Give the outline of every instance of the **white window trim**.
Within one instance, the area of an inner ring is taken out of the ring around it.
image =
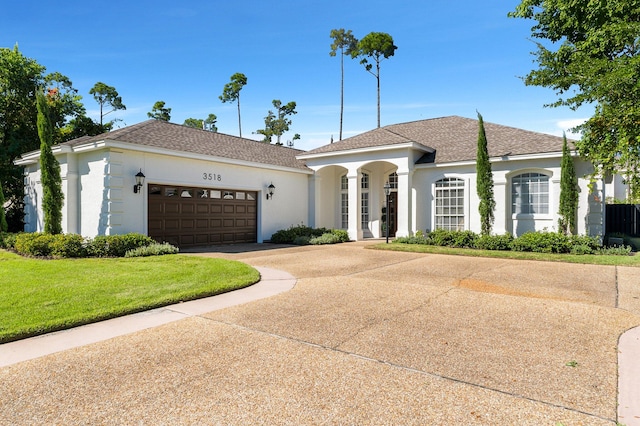
[[[555,210],[556,209],[554,195],[553,172],[549,170],[540,168],[526,168],[513,171],[507,175],[507,189],[506,193],[507,199],[507,205],[508,211],[511,216],[512,220],[548,220],[553,219]],[[544,175],[548,177],[548,213],[512,213],[513,199],[513,178],[528,173],[536,173]]]
[[[462,180],[464,184],[463,189],[464,187],[464,230],[470,230],[470,204],[471,198],[470,183],[470,179],[466,176],[455,174],[444,174],[434,178],[430,185],[431,191],[430,197],[431,199],[431,219],[430,223],[431,225],[430,230],[436,229],[436,182],[437,182],[443,179],[457,179]]]

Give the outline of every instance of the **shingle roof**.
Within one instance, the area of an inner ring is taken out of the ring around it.
[[[304,163],[295,157],[305,151],[282,146],[278,146],[224,134],[189,127],[158,120],[148,120],[127,127],[92,137],[83,137],[61,144],[62,145],[75,146],[87,143],[103,141],[115,141],[165,149],[245,161],[292,168],[308,170]]]
[[[304,153],[305,157],[309,155],[331,153],[338,153],[342,151],[408,143],[413,142],[435,151],[435,154],[429,154],[427,162],[444,163],[475,160],[476,156],[478,133],[478,120],[455,116],[451,116],[390,125],[360,134]],[[561,137],[490,123],[484,122],[489,154],[492,157],[561,152],[563,141]]]

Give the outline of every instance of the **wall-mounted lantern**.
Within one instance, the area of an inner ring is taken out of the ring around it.
[[[140,168],[140,170],[135,176],[136,183],[133,187],[133,192],[136,193],[140,192],[143,185],[144,183],[145,177]]]
[[[267,188],[267,192],[266,197],[267,200],[272,199],[274,193],[275,187],[272,182]]]

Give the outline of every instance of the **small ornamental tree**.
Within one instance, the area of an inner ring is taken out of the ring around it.
[[[561,164],[561,173],[560,190],[558,230],[567,235],[574,234],[576,230],[576,217],[577,215],[579,191],[577,177],[572,157],[568,145],[567,139],[565,133],[563,144],[563,152]]]
[[[40,157],[41,179],[43,190],[44,233],[57,234],[62,233],[62,208],[64,196],[62,192],[62,184],[59,164],[52,152],[51,145],[54,134],[54,130],[49,113],[49,106],[47,98],[44,94],[39,91],[37,95],[37,111],[38,109],[37,122],[38,132],[41,143],[40,148]]]
[[[1,181],[0,183],[0,232],[7,232],[8,228],[8,224],[6,220],[5,210],[4,206],[5,202],[5,199],[3,191]]]
[[[479,128],[478,137],[476,166],[477,192],[479,199],[479,211],[481,219],[481,233],[484,235],[490,235],[494,219],[495,200],[494,199],[492,170],[489,158],[486,135],[482,116],[478,112],[478,120]]]

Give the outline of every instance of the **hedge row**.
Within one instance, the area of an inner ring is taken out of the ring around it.
[[[489,250],[507,250],[528,252],[552,253],[629,255],[633,249],[629,246],[615,247],[603,247],[597,237],[571,235],[569,236],[555,232],[532,232],[526,233],[519,237],[515,238],[510,234],[498,235],[479,235],[471,231],[452,231],[439,229],[425,234],[419,231],[415,236],[397,238],[392,242],[400,244],[420,244],[460,248],[467,248]]]
[[[313,228],[303,225],[293,226],[287,229],[278,231],[273,234],[270,241],[273,243],[282,244],[309,245],[308,244],[316,245],[341,243],[349,241],[349,237],[348,232],[344,230],[321,228]]]
[[[160,254],[172,252],[177,252],[177,248],[159,247],[152,248],[157,245],[156,241],[149,237],[138,233],[132,233],[120,235],[98,236],[92,239],[75,234],[57,234],[38,233],[3,234],[0,238],[0,247],[13,250],[22,255],[28,256],[66,258],[101,257],[124,257],[130,252],[129,256],[141,255]],[[151,247],[147,249],[139,250],[146,247]]]

